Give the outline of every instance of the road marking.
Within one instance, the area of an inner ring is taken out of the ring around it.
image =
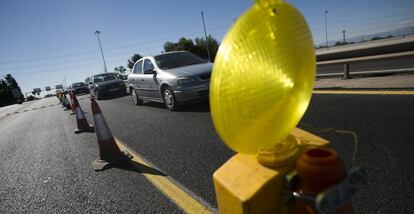
[[[204,213],[209,214],[214,213],[210,209],[205,206],[177,185],[166,176],[149,174],[147,173],[143,173],[144,176],[165,195],[171,199],[175,203],[180,207],[187,213],[192,214]],[[143,159],[142,159],[140,155],[128,147],[117,138],[115,138],[118,145],[121,150],[126,150],[133,155],[132,161],[139,163],[152,168],[156,168]]]
[[[396,91],[376,90],[370,90],[372,91],[366,90],[368,91],[362,90],[314,90],[313,93],[316,94],[352,94],[371,95],[414,95],[414,91],[404,91],[400,90]]]

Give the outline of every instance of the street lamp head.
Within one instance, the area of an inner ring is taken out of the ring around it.
[[[327,14],[328,12],[328,10],[324,10],[323,13],[323,14]]]
[[[100,32],[101,31],[97,30],[96,29],[95,34],[100,34]]]

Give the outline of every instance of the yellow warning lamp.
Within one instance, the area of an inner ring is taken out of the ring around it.
[[[257,154],[261,149],[265,149],[275,146],[282,141],[297,124],[307,109],[312,93],[315,75],[315,53],[311,33],[305,20],[299,11],[291,5],[281,0],[256,0],[251,8],[240,17],[231,28],[223,39],[215,59],[210,86],[210,98],[211,112],[214,124],[219,135],[230,148],[237,152],[247,154]]]

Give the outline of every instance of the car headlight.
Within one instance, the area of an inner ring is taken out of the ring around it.
[[[181,85],[191,83],[197,81],[193,78],[189,77],[179,77],[175,79],[175,83],[178,85]]]

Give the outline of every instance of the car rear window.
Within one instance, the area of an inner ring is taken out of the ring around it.
[[[85,83],[81,82],[77,83],[73,83],[72,86],[73,87],[78,87],[85,86]]]
[[[185,66],[195,64],[205,63],[201,58],[191,53],[187,52],[177,52],[175,53],[169,53],[161,55],[156,56],[154,57],[157,64],[159,68],[164,69],[168,69]]]
[[[96,83],[106,81],[117,79],[113,74],[106,73],[108,74],[102,74],[94,76],[94,82]]]

